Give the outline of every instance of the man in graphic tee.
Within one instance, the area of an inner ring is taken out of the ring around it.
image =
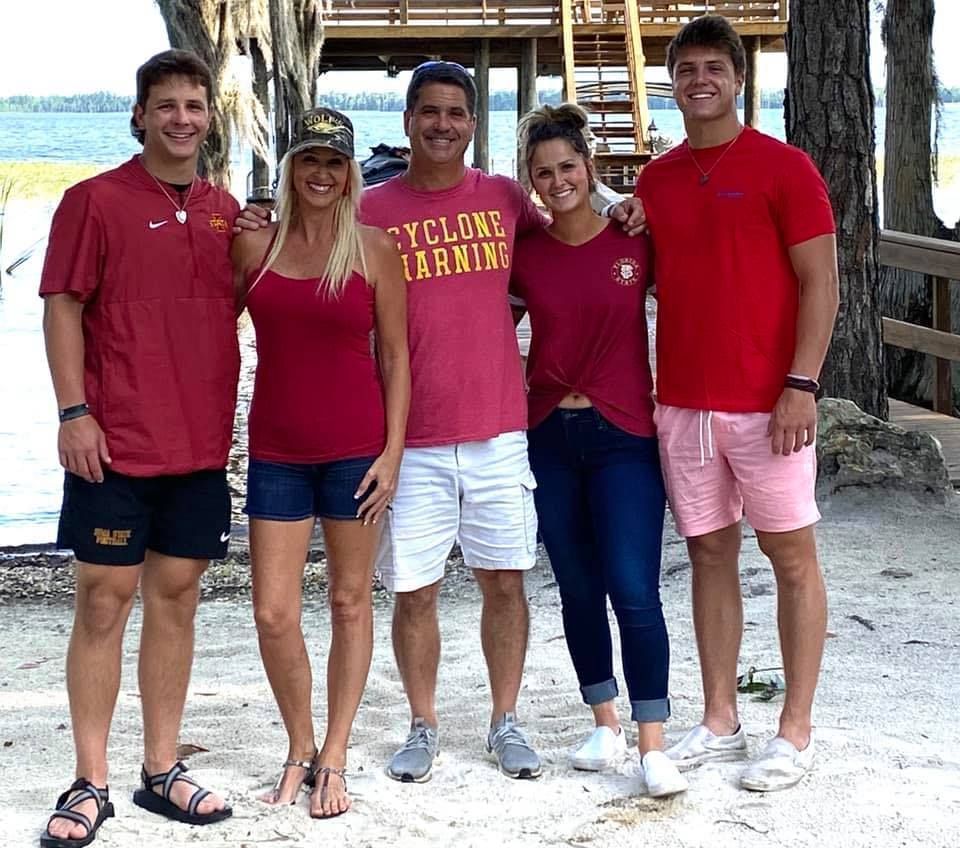
[[[481,635],[493,699],[487,746],[506,775],[530,779],[541,774],[541,763],[515,718],[527,643],[528,614],[522,574],[535,564],[537,526],[527,454],[525,396],[519,355],[507,294],[515,237],[542,224],[541,215],[517,182],[464,167],[464,153],[475,129],[476,90],[471,76],[455,63],[429,62],[415,69],[408,91],[404,120],[412,151],[408,172],[363,193],[362,220],[395,236],[407,279],[412,396],[404,457],[393,507],[384,530],[377,562],[385,585],[396,593],[393,629],[395,654],[411,710],[411,733],[387,768],[396,780],[419,782],[429,779],[438,744],[435,691],[440,649],[437,601],[446,561],[454,543],[458,541],[467,566],[472,568],[483,596]]]
[[[138,675],[144,722],[143,786],[133,795],[135,804],[172,819],[199,825],[219,821],[232,814],[222,799],[197,786],[177,759],[177,740],[191,668],[199,580],[209,559],[224,557],[230,533],[230,499],[225,472],[230,447],[239,365],[228,229],[239,209],[231,196],[196,175],[200,147],[209,129],[213,79],[207,66],[192,53],[174,50],[156,55],[140,68],[132,126],[144,149],[127,163],[68,189],[54,217],[39,291],[45,299],[44,328],[48,358],[60,413],[59,458],[66,471],[58,544],[73,550],[77,558],[75,615],[67,662],[67,681],[76,750],[76,781],[60,798],[40,842],[48,847],[86,843],[113,812],[106,787],[108,733],[119,688],[123,632],[139,587],[144,608]]]

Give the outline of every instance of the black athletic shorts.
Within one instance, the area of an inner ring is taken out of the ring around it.
[[[225,470],[207,470],[189,474],[140,478],[122,475],[105,469],[103,483],[91,483],[67,471],[65,476],[63,504],[60,517],[57,543],[60,548],[72,549],[80,562],[107,565],[137,565],[143,562],[147,549],[170,556],[194,559],[219,559],[226,556],[230,532],[231,504]]]

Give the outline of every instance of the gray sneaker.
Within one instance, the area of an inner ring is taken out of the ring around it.
[[[495,757],[501,772],[513,778],[524,779],[535,778],[541,776],[541,761],[531,746],[525,734],[517,723],[515,713],[506,713],[490,729],[487,740],[487,751]]]
[[[388,776],[398,781],[422,783],[429,781],[432,775],[432,767],[439,750],[438,731],[426,723],[423,718],[417,717],[412,720],[410,733],[402,747],[395,753],[386,769]]]

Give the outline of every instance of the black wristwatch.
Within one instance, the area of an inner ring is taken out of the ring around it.
[[[60,409],[58,414],[60,423],[64,423],[71,420],[91,414],[88,406],[86,402]]]

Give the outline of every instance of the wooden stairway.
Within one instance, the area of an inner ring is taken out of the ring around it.
[[[595,136],[598,163],[607,156],[621,160],[635,156],[644,161],[650,156],[647,129],[650,120],[644,76],[645,62],[636,0],[560,0],[565,99],[582,105],[590,114],[590,127]]]

